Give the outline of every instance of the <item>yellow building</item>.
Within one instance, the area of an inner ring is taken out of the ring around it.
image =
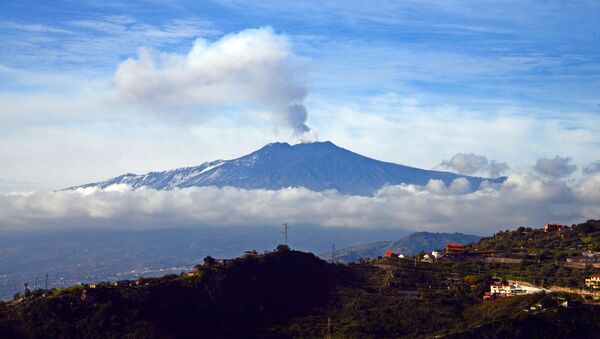
[[[585,283],[587,287],[594,289],[600,289],[600,274],[595,274],[585,280]]]

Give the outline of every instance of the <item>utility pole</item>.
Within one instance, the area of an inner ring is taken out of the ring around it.
[[[35,277],[34,292],[38,289],[37,288],[38,276]]]
[[[284,232],[283,232],[285,235],[284,241],[285,241],[284,243],[287,247],[288,245],[288,229],[290,228],[287,223],[285,223],[283,224],[284,228]]]
[[[45,290],[49,289],[48,288],[48,273],[46,273],[45,278]]]
[[[334,263],[335,259],[335,243],[332,243],[331,261],[332,265]]]
[[[327,328],[327,333],[326,337],[327,339],[331,339],[331,319],[332,318],[328,317]]]
[[[398,265],[398,269],[401,270],[401,263],[402,257],[401,259],[400,255],[398,255],[399,264]]]

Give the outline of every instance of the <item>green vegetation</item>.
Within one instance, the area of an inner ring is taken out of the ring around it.
[[[474,253],[491,252],[496,257],[522,259],[522,264],[503,264],[497,263],[486,265],[477,268],[471,263],[466,264],[464,270],[473,270],[477,269],[506,278],[525,281],[539,285],[548,286],[556,285],[568,287],[583,288],[585,278],[600,271],[598,268],[594,268],[589,265],[581,267],[568,266],[566,259],[581,259],[584,252],[600,250],[600,220],[590,220],[584,223],[571,226],[560,231],[546,232],[542,229],[534,229],[521,227],[513,231],[502,231],[497,233],[492,237],[482,238],[479,242],[466,246],[466,250]]]
[[[546,232],[542,229],[536,229],[520,227],[514,231],[501,231],[495,234],[493,237],[483,238],[478,242],[468,247],[469,250],[477,252],[491,252],[495,253],[499,256],[515,258],[520,258],[532,260],[546,260],[550,259],[555,260],[563,259],[567,257],[575,257],[580,256],[582,251],[600,251],[600,220],[589,220],[587,222],[569,227],[560,231]]]
[[[511,232],[503,232],[467,247],[472,251],[493,251],[498,255],[519,256],[517,249],[533,240],[533,245],[525,248],[535,251],[540,248],[548,249],[551,255],[534,258],[528,257],[520,264],[489,263],[479,259],[440,260],[433,263],[416,261],[412,258],[383,258],[364,264],[337,265],[327,263],[311,254],[291,250],[286,246],[280,246],[273,252],[260,255],[250,253],[244,257],[225,262],[207,256],[193,273],[113,283],[100,283],[95,286],[79,286],[35,292],[32,296],[0,304],[0,337],[13,338],[61,337],[66,338],[100,338],[275,337],[323,337],[330,331],[335,338],[408,337],[591,337],[600,333],[600,309],[596,306],[565,308],[559,305],[567,300],[580,302],[591,301],[576,294],[543,293],[482,302],[482,298],[494,276],[563,285],[577,287],[591,270],[568,268],[560,265],[554,255],[564,250],[563,245],[587,251],[597,244],[598,222],[590,221],[560,234],[521,229]],[[552,242],[558,239],[558,246],[547,247],[542,241]]]

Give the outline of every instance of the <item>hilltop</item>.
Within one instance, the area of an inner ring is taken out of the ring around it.
[[[484,178],[468,176],[453,173],[421,169],[372,159],[337,146],[330,141],[291,145],[284,143],[271,143],[254,152],[233,160],[218,160],[204,163],[198,166],[137,175],[129,173],[104,181],[77,186],[70,189],[93,187],[104,188],[116,184],[127,184],[134,188],[146,187],[159,190],[203,186],[223,187],[228,186],[247,189],[267,189],[271,190],[292,187],[303,187],[315,191],[321,191],[333,189],[343,194],[368,196],[387,185],[410,184],[425,185],[432,179],[440,180],[449,186],[454,179],[463,178],[468,181],[472,190],[477,189],[483,181],[502,183],[506,178]]]
[[[336,288],[347,284],[353,279],[345,268],[330,265],[311,254],[286,249],[259,256],[251,255],[233,260],[225,266],[218,266],[207,257],[205,265],[198,265],[196,272],[155,278],[76,286],[37,293],[34,297],[10,305],[2,304],[0,311],[0,337],[121,337],[127,335],[138,337],[233,337],[248,333],[264,333],[268,328],[292,317],[308,315],[312,309],[330,302]]]
[[[507,230],[498,232],[491,237],[482,238],[480,241],[469,246],[469,249],[476,252],[491,252],[506,257],[532,259],[565,259],[568,257],[576,257],[581,256],[582,252],[589,251],[593,252],[600,251],[600,220],[588,220],[587,222],[575,225],[568,226],[566,225],[559,230],[546,231],[542,228],[535,229],[530,227],[520,227],[512,231]]]

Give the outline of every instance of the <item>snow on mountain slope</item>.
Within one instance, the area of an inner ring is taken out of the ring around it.
[[[160,190],[198,186],[215,186],[220,187],[229,186],[250,189],[277,189],[289,187],[303,187],[316,191],[334,189],[343,194],[360,195],[371,195],[384,186],[404,183],[408,184],[425,185],[431,179],[440,179],[448,186],[455,178],[464,178],[469,181],[471,189],[477,189],[483,180],[497,183],[504,182],[504,177],[490,179],[460,175],[455,173],[425,170],[371,159],[339,147],[328,141],[291,145],[284,143],[271,143],[252,153],[237,159],[208,162],[195,167],[188,167],[160,172],[155,172],[139,175],[129,173],[105,181],[69,188],[94,187],[104,188],[114,184],[127,184],[135,188],[145,187]]]

